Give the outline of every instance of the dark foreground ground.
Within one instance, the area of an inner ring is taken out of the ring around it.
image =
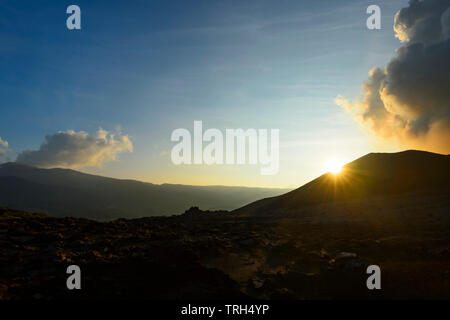
[[[272,216],[235,216],[225,213],[203,213],[193,209],[181,216],[100,222],[70,218],[61,219],[28,215],[0,208],[0,298],[7,300],[27,299],[120,298],[185,299],[244,299],[249,298],[272,299],[366,299],[378,298],[399,299],[411,298],[430,299],[450,299],[450,198],[446,192],[439,195],[414,195],[317,205]],[[66,290],[66,267],[72,264],[80,266],[82,274],[82,290]],[[366,288],[366,267],[372,264],[380,265],[382,289],[371,291]]]

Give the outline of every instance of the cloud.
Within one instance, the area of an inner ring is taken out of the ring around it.
[[[0,156],[3,156],[6,152],[8,150],[9,144],[8,146],[8,141],[4,140],[3,141],[1,137],[0,138]]]
[[[375,68],[370,71],[368,80],[363,83],[364,97],[353,103],[338,95],[335,102],[348,112],[364,127],[381,139],[396,139],[401,145],[411,148],[422,149],[442,153],[450,153],[450,37],[450,0],[411,0],[409,7],[401,9],[395,16],[394,27],[397,36],[404,44],[397,50],[395,55],[388,63],[385,69]]]
[[[119,134],[120,132],[114,134],[106,131],[100,128],[94,136],[82,131],[78,132],[71,130],[64,132],[61,131],[45,137],[45,141],[37,151],[27,150],[20,153],[17,157],[16,162],[38,167],[47,168],[53,167],[72,168],[77,168],[89,166],[101,167],[103,163],[110,161],[116,160],[117,154],[127,151],[132,152],[133,146],[128,136]]]
[[[395,16],[394,21],[394,29],[396,33],[396,37],[403,42],[415,43],[418,42],[428,45],[442,41],[448,33],[448,12],[445,11],[450,8],[450,1],[446,0],[423,0],[425,1],[411,0],[409,6],[409,7],[401,9]]]

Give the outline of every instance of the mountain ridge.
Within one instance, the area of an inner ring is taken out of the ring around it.
[[[263,214],[276,213],[277,211],[297,209],[301,206],[354,199],[362,199],[380,195],[390,195],[410,192],[441,191],[445,192],[450,189],[450,155],[444,155],[418,150],[408,150],[396,153],[370,153],[344,165],[340,174],[326,173],[296,189],[282,195],[259,200],[233,211],[234,214]]]
[[[148,216],[180,214],[190,207],[197,206],[207,210],[215,210],[220,209],[231,210],[268,195],[280,195],[289,189],[280,189],[216,186],[198,186],[163,184],[159,185],[136,180],[111,178],[93,175],[69,169],[56,168],[52,169],[42,169],[14,163],[0,164],[0,205],[18,209],[44,212],[57,216],[71,216],[105,220],[117,218],[134,218]]]

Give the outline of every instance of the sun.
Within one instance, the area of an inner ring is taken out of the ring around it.
[[[327,161],[325,165],[325,171],[328,172],[332,173],[336,175],[340,173],[342,169],[343,164],[344,164],[341,160],[337,159],[331,159]]]

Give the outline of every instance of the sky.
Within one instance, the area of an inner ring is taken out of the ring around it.
[[[324,173],[326,162],[336,158],[346,163],[370,152],[400,151],[402,146],[377,142],[334,100],[340,95],[352,99],[361,96],[362,86],[373,66],[383,68],[401,45],[393,30],[394,14],[409,3],[403,0],[375,1],[145,1],[15,1],[0,1],[0,141],[6,151],[0,154],[0,162],[28,159],[44,162],[45,151],[34,155],[30,150],[38,150],[45,141],[53,146],[44,150],[52,153],[60,144],[87,145],[83,152],[71,154],[71,167],[84,172],[119,178],[135,179],[155,183],[273,187],[297,187]],[[279,170],[276,175],[260,175],[260,165],[174,165],[170,156],[174,142],[169,139],[176,128],[185,128],[192,132],[195,120],[202,120],[204,128],[280,129]],[[81,30],[68,30],[66,26],[66,7],[76,3],[81,9]],[[366,9],[371,3],[381,7],[381,30],[369,30],[366,26]],[[91,154],[96,147],[107,151],[95,156]],[[100,147],[95,142],[103,141]]]

